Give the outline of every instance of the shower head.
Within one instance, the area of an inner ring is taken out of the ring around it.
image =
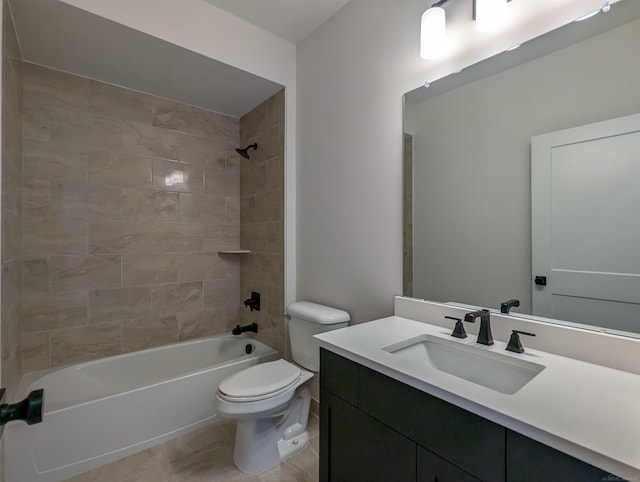
[[[236,151],[239,154],[243,157],[247,159],[249,159],[250,158],[248,152],[249,149],[252,148],[256,151],[258,146],[257,143],[253,143],[255,144],[250,145],[243,149],[237,148]]]

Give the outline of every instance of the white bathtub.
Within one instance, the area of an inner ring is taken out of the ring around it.
[[[5,471],[6,482],[57,482],[206,425],[216,418],[213,402],[218,385],[227,376],[249,366],[277,359],[278,353],[262,343],[240,336],[229,335],[208,338],[131,353],[66,367],[31,373],[22,378],[15,400],[23,399],[31,390],[44,388],[44,410],[42,423],[30,426],[19,420],[7,425],[4,433]],[[247,354],[245,348],[251,344],[252,354]]]

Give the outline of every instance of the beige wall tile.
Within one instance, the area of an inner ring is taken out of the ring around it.
[[[284,125],[285,117],[285,90],[284,88],[275,94],[267,100],[268,118],[267,126],[270,127],[277,124],[280,125]]]
[[[22,301],[22,327],[23,333],[29,333],[83,325],[87,323],[87,295],[85,291],[75,291],[71,292],[26,294]]]
[[[204,229],[204,247],[205,251],[215,252],[221,249],[238,249],[240,246],[240,225],[212,224],[205,224]]]
[[[140,188],[150,188],[152,176],[152,159],[150,158],[131,154],[124,154],[115,150],[101,149],[93,149],[89,151],[89,182],[92,184],[113,184],[121,186],[134,186]]]
[[[131,121],[150,123],[152,117],[153,97],[151,96],[117,86],[93,80],[89,80],[88,87],[88,103],[90,111],[99,114]]]
[[[270,254],[275,254],[284,255],[284,227],[282,222],[271,222],[267,224],[267,245],[266,252]]]
[[[55,112],[51,116],[51,141],[58,142],[96,147],[107,147],[120,148],[122,145],[122,122],[112,118],[96,114],[83,110],[75,110],[62,113]]]
[[[39,179],[27,177],[23,179],[21,188],[22,192],[22,210],[23,220],[32,221],[46,220],[49,216],[50,194],[50,181],[46,179]],[[18,198],[16,194],[11,194],[12,197]],[[4,188],[3,195],[8,191]]]
[[[240,137],[243,139],[253,138],[256,134],[265,130],[269,127],[268,122],[268,111],[267,102],[264,102],[256,107],[246,114],[240,119]]]
[[[126,188],[122,190],[122,197],[121,201],[122,209],[122,217],[126,220],[155,221],[174,222],[179,221],[179,193],[163,191],[155,191],[143,189]]]
[[[256,156],[252,156],[252,162],[254,166],[263,165],[266,161],[282,154],[283,152],[283,140],[280,135],[280,125],[276,124],[267,130],[257,134],[256,138],[259,148],[256,152]]]
[[[23,277],[22,284],[24,294],[33,293],[45,293],[49,292],[49,268],[46,256],[40,258],[23,258],[22,263],[22,273]]]
[[[210,223],[216,220],[224,219],[225,215],[225,198],[221,196],[202,194],[198,194],[180,193],[180,219],[184,222]]]
[[[21,285],[22,273],[22,264],[21,259],[14,259],[2,263],[2,314],[5,315],[13,306],[21,301],[22,293]]]
[[[121,323],[108,323],[104,324],[91,325],[52,331],[50,340],[51,360],[52,367],[102,358],[119,354],[121,350]]]
[[[204,187],[203,180],[203,168],[182,162],[168,161],[160,159],[154,159],[153,166],[153,188],[170,191],[198,193],[202,192]]]
[[[207,192],[220,196],[239,197],[239,191],[240,171],[233,169],[225,169],[205,168],[204,171],[205,179],[205,183],[204,187]]]
[[[234,197],[225,197],[225,220],[226,224],[233,225],[240,225],[241,212],[240,209],[240,200],[238,196]]]
[[[49,355],[49,332],[42,332],[40,333],[24,333],[22,336],[22,370],[25,372],[49,368],[50,364]]]
[[[86,220],[95,219],[107,220],[120,219],[121,215],[120,196],[121,198],[120,188],[116,186],[92,185],[74,182],[52,182],[51,187],[51,195],[50,214],[53,216]]]
[[[122,349],[123,353],[151,348],[178,342],[178,321],[175,315],[160,317],[157,316],[132,319],[123,322],[122,333]]]
[[[169,132],[169,131],[138,122],[125,122],[123,124],[123,152],[165,159],[178,160],[178,155],[179,135]]]
[[[16,213],[20,211],[22,199],[21,186],[21,178],[18,173],[11,175],[5,172],[5,175],[2,179],[2,203],[3,209]]]
[[[283,190],[284,186],[284,158],[280,155],[270,159],[266,161],[267,175],[267,183],[266,187],[267,191]]]
[[[176,282],[178,281],[179,264],[179,254],[143,254],[139,255],[131,255],[123,256],[123,286],[152,285]]]
[[[256,222],[255,214],[256,202],[256,196],[252,194],[251,195],[240,197],[240,205],[241,221],[243,224],[252,223]]]
[[[157,252],[153,248],[151,237],[149,224],[131,221],[100,221],[96,220],[89,223],[89,249],[91,253],[101,254],[112,253],[140,253]]]
[[[42,109],[23,107],[22,111],[23,115],[23,138],[26,140],[31,140],[47,142],[51,141],[51,117],[49,113]]]
[[[168,252],[185,252],[202,251],[203,247],[204,225],[197,223],[155,223],[150,226],[150,231],[154,248],[159,251]]]
[[[218,308],[226,306],[236,306],[240,300],[240,286],[237,279],[222,279],[218,280],[205,281],[203,285],[204,293],[204,308]]]
[[[59,255],[49,257],[50,279],[50,287],[52,291],[65,291],[87,289],[97,289],[112,288],[121,286],[121,273],[122,257],[117,255]]]
[[[151,315],[151,288],[148,286],[137,287],[97,290],[90,291],[88,297],[88,317],[89,323],[98,323],[123,320]]]
[[[256,253],[255,266],[255,271],[254,273],[256,280],[275,285],[281,285],[283,278],[283,257],[279,255],[271,255]]]
[[[34,106],[40,108],[45,107],[51,111],[61,110],[65,111],[71,108],[86,108],[88,104],[88,79],[29,63],[23,63],[23,86],[24,104],[28,107]]]
[[[255,198],[255,218],[256,222],[283,221],[284,213],[284,208],[283,191],[272,191],[265,193],[257,194]]]
[[[240,185],[240,196],[245,196],[265,192],[267,191],[267,174],[266,165],[262,165],[255,167],[241,170]]]
[[[44,179],[63,179],[68,182],[73,180],[86,182],[88,177],[88,168],[89,156],[87,147],[55,142],[44,142],[24,140],[23,176]]]
[[[176,316],[179,322],[179,335],[180,341],[190,340],[210,336],[225,334],[230,332],[229,324],[232,318],[230,314],[230,309],[226,307],[219,307],[221,308],[207,309],[198,311],[178,313]]]
[[[217,164],[219,164],[221,159],[224,160],[228,150],[235,149],[237,138],[220,137],[222,138],[205,138],[185,134],[179,137],[179,161],[201,166],[213,167]]]
[[[180,255],[179,280],[181,282],[198,281],[225,278],[226,267],[224,259],[216,252],[209,253],[205,252],[199,252],[197,253],[188,253]]]
[[[238,119],[232,117],[182,104],[175,103],[169,104],[156,108],[153,117],[153,125],[155,126],[187,133],[198,136],[220,138],[226,138],[237,139],[238,135]]]
[[[262,252],[266,250],[267,242],[267,223],[252,223],[250,224],[241,224],[241,244],[243,248],[255,251]]]
[[[21,253],[21,217],[19,213],[13,212],[3,209],[2,216],[2,257],[3,261],[20,258]]]
[[[30,221],[25,221],[22,226],[23,234],[23,242],[22,247],[24,256],[34,257],[61,254],[73,254],[88,253],[88,231],[87,222],[70,219],[62,219],[56,218],[47,220],[34,222]]]
[[[201,310],[203,307],[203,281],[197,282],[183,283],[154,286],[152,289],[152,313],[157,314],[172,314],[189,311]]]
[[[137,223],[130,221],[120,222],[92,222],[89,226],[89,248],[92,253],[159,253],[201,251],[203,245],[204,225],[195,223]]]

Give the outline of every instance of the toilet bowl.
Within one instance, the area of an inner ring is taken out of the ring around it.
[[[251,475],[267,470],[303,449],[308,441],[308,434],[306,430],[311,395],[308,381],[313,377],[313,373],[302,369],[281,359],[257,365],[230,376],[221,383],[216,394],[215,403],[216,412],[222,417],[237,420],[236,433],[233,458],[235,465],[243,472]]]
[[[307,422],[311,398],[310,381],[318,367],[319,349],[313,338],[313,334],[347,326],[349,315],[344,311],[308,302],[300,302],[289,305],[288,310],[290,316],[289,329],[294,361],[302,365],[305,369],[282,359],[253,366],[228,377],[220,383],[214,401],[216,412],[220,417],[236,420],[236,433],[233,457],[236,467],[245,474],[253,475],[269,469],[304,449],[308,442]]]

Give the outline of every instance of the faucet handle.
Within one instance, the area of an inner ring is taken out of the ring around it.
[[[519,334],[530,336],[537,336],[533,333],[516,330],[512,330],[512,333],[508,344],[505,350],[518,353],[522,353],[525,351],[520,340]]]
[[[451,317],[449,316],[445,316],[446,320],[447,319],[455,320],[456,322],[454,329],[451,335],[452,336],[458,338],[463,339],[467,337],[462,321],[460,318]]]

